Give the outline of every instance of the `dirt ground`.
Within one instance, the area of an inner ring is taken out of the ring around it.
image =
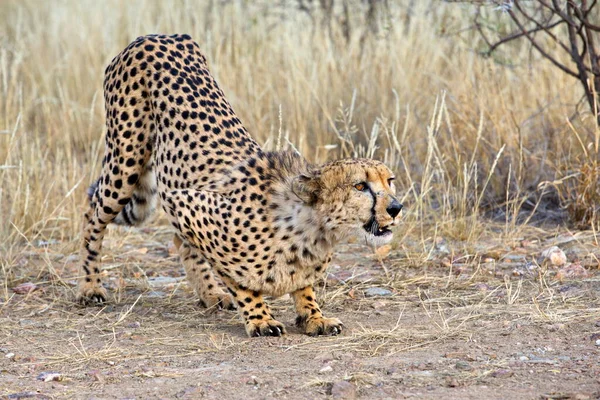
[[[286,399],[341,398],[582,399],[600,398],[600,276],[598,265],[600,250],[593,233],[544,232],[533,228],[517,238],[490,237],[473,246],[456,241],[426,238],[374,251],[356,243],[340,247],[319,293],[325,314],[341,318],[346,326],[342,336],[310,338],[301,334],[293,327],[294,316],[290,299],[282,298],[271,301],[278,319],[288,325],[288,334],[281,338],[247,338],[235,312],[200,309],[183,277],[183,272],[169,244],[170,235],[164,227],[127,231],[113,228],[105,241],[103,262],[112,296],[110,303],[102,307],[83,308],[73,302],[78,257],[71,254],[75,244],[37,242],[15,253],[0,303],[0,397],[9,399],[92,398]],[[541,257],[542,251],[554,245],[565,251],[568,264],[555,267]]]

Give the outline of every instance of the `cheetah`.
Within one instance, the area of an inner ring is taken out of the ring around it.
[[[324,273],[337,243],[354,235],[375,246],[387,243],[392,239],[391,227],[397,225],[402,206],[396,197],[392,171],[381,162],[368,159],[346,159],[313,166],[295,152],[266,152],[247,132],[208,69],[206,59],[189,35],[140,36],[114,58],[105,71],[104,90],[107,130],[101,176],[88,190],[89,208],[85,215],[82,245],[82,272],[78,290],[79,301],[86,304],[104,303],[108,294],[102,284],[98,260],[107,224],[138,225],[150,216],[159,202],[175,230],[175,241],[190,284],[205,307],[237,308],[248,336],[280,336],[286,333],[284,325],[275,319],[262,295],[279,296],[289,293],[294,300],[298,327],[308,335],[335,335],[341,332],[343,324],[338,318],[325,318],[317,302],[313,286]]]

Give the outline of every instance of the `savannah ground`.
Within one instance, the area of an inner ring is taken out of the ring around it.
[[[370,12],[366,2],[337,3],[329,14],[316,4],[223,1],[182,2],[4,1],[0,3],[0,206],[0,395],[9,398],[337,398],[596,398],[600,396],[600,253],[596,202],[600,134],[594,118],[580,101],[582,94],[578,84],[542,59],[526,43],[514,42],[495,58],[483,58],[477,53],[483,44],[469,29],[472,5],[408,0]],[[157,33],[189,33],[199,42],[220,85],[250,132],[268,149],[295,148],[315,163],[348,155],[381,158],[396,171],[399,191],[406,211],[391,247],[374,250],[355,242],[339,247],[326,279],[318,289],[324,311],[343,320],[347,329],[338,337],[308,338],[295,331],[289,298],[273,300],[274,312],[290,328],[287,337],[248,339],[235,313],[201,309],[188,287],[171,244],[172,234],[160,213],[147,226],[137,229],[111,228],[105,242],[102,260],[112,297],[106,307],[86,309],[74,303],[80,233],[86,187],[98,176],[103,147],[102,75],[109,60],[138,35]],[[553,264],[541,254],[554,245],[566,253],[566,263]],[[509,30],[501,12],[490,7],[485,11],[488,23]],[[581,207],[591,210],[582,221]]]

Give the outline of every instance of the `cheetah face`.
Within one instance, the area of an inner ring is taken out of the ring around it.
[[[333,162],[324,165],[316,171],[310,182],[305,180],[308,185],[312,185],[315,201],[315,206],[326,221],[327,228],[338,233],[338,238],[354,236],[372,245],[380,246],[390,242],[393,236],[391,227],[397,225],[403,205],[396,199],[394,183],[394,176],[391,170],[381,162],[365,159],[350,159]]]

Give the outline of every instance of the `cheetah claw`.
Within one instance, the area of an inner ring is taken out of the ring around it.
[[[286,332],[284,325],[279,322],[275,320],[267,320],[269,321],[249,322],[247,323],[246,330],[249,337],[274,336],[279,337],[287,333]]]

